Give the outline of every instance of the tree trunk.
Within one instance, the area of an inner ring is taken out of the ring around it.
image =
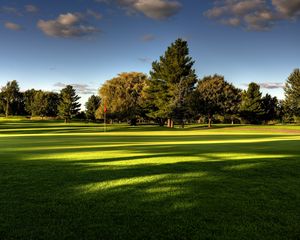
[[[6,115],[6,119],[8,116],[8,112],[9,114],[8,110],[9,106],[9,101],[7,101],[6,105],[6,109],[5,113]]]
[[[171,122],[172,120],[168,118],[167,121],[167,127],[170,128],[171,128]]]
[[[182,120],[181,123],[181,127],[184,128],[185,126],[184,120]]]
[[[212,118],[210,116],[208,119],[208,128],[212,128],[211,127]]]
[[[198,124],[201,124],[201,115],[198,120]]]
[[[171,118],[170,121],[170,128],[174,128],[174,122]]]
[[[164,126],[165,120],[160,118],[159,117],[158,122],[159,126],[162,127]]]

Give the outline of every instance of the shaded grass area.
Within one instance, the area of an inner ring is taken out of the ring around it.
[[[41,123],[21,122],[12,124],[8,122],[0,128],[0,239],[300,239],[300,134],[296,132],[285,132],[285,127],[271,127],[274,131],[266,131],[264,127],[239,126],[235,127],[223,126],[212,130],[199,126],[192,126],[187,130],[176,129],[170,130],[147,126],[136,128],[121,126],[111,127],[109,132],[103,133],[100,126],[75,123],[67,126],[53,122]],[[76,129],[69,132],[68,127]]]

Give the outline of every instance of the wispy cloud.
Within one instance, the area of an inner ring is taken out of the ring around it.
[[[17,8],[8,6],[4,6],[0,7],[0,13],[5,14],[15,15],[18,16],[22,16],[22,14]]]
[[[53,37],[60,37],[67,38],[76,37],[80,37],[92,34],[100,31],[99,30],[99,29],[86,23],[83,18],[84,17],[80,14],[72,13],[65,13],[67,14],[62,14],[58,16],[59,17],[53,20],[39,20],[37,24],[38,28],[42,30],[46,35]]]
[[[33,13],[35,13],[39,11],[39,8],[37,6],[33,5],[25,5],[25,8],[26,12]]]
[[[145,42],[147,42],[155,40],[155,36],[151,34],[147,34],[143,36],[142,36],[141,40]]]
[[[224,24],[236,27],[239,26],[249,30],[260,31],[265,31],[271,29],[278,21],[296,19],[300,14],[300,0],[292,0],[288,1],[284,0],[225,0],[217,1],[215,0],[213,7],[205,12],[204,15],[209,18],[214,19],[223,24]]]
[[[11,22],[5,22],[4,24],[5,28],[9,29],[10,30],[17,31],[22,30],[22,26],[18,24]]]
[[[104,17],[103,16],[101,13],[94,11],[90,9],[89,8],[86,12],[86,15],[89,16],[90,16],[96,19],[96,20],[100,20]]]
[[[58,82],[54,84],[54,87],[61,89],[66,87],[68,85],[72,85],[75,89],[78,94],[93,94],[97,93],[97,89],[95,89],[86,84],[65,84],[61,82]]]
[[[267,82],[265,83],[259,83],[260,87],[262,88],[269,89],[273,89],[284,88],[284,83],[272,82]]]
[[[141,62],[146,63],[152,63],[153,60],[151,58],[145,57],[144,57],[137,59]]]

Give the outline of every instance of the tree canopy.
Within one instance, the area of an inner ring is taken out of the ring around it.
[[[7,82],[7,83],[2,89],[2,95],[1,93],[2,100],[1,98],[3,109],[4,107],[6,117],[8,117],[9,114],[12,109],[11,109],[14,102],[18,102],[18,99],[20,95],[19,86],[16,80],[12,80],[14,81]]]
[[[233,115],[237,113],[237,106],[239,106],[240,100],[240,90],[236,88],[231,84],[224,80],[224,77],[219,75],[212,76],[208,76],[199,81],[195,91],[192,99],[194,108],[196,109],[196,113],[206,116],[208,120],[208,126],[211,127],[211,122],[214,115],[217,114],[225,116],[226,114]]]
[[[256,124],[261,122],[263,113],[262,98],[262,94],[260,91],[260,86],[253,82],[249,84],[248,89],[243,92],[242,95],[242,101],[240,109],[240,115],[247,123]]]
[[[115,118],[121,120],[129,120],[133,126],[134,124],[135,126],[137,117],[143,117],[144,115],[142,104],[143,102],[143,92],[147,85],[147,77],[145,74],[136,72],[131,72],[127,73],[121,73],[116,77],[110,80],[107,80],[100,89],[99,91],[102,101],[100,108],[98,110],[98,115],[103,115],[104,106],[107,110],[107,114],[108,118]]]
[[[86,116],[88,120],[90,120],[95,121],[96,117],[96,115],[95,115],[97,110],[100,106],[101,102],[101,98],[98,96],[92,95],[92,97],[91,95],[85,105],[86,109]]]

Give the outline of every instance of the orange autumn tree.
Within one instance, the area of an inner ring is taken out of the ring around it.
[[[147,86],[147,77],[144,73],[136,72],[129,72],[127,73],[121,73],[116,77],[112,79],[106,81],[99,90],[99,94],[102,100],[101,104],[97,111],[97,118],[103,118],[104,112],[104,108],[108,109],[106,110],[107,118],[119,120],[124,121],[129,121],[131,125],[136,125],[138,118],[145,116],[144,108],[142,107],[143,103],[143,94],[144,90]]]

